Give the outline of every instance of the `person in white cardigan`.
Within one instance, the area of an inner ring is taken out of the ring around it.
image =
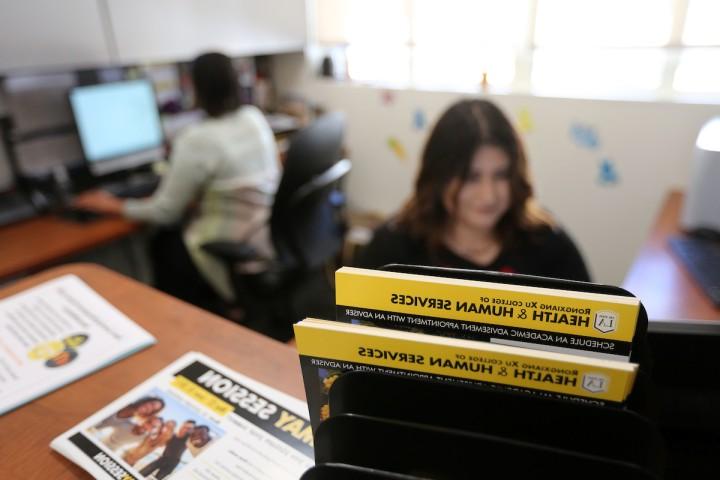
[[[207,113],[207,118],[198,124],[189,127],[177,137],[172,146],[169,167],[155,193],[147,199],[120,199],[102,190],[87,192],[75,198],[75,206],[108,214],[122,215],[130,219],[161,225],[176,225],[182,221],[181,229],[161,231],[151,249],[156,285],[159,289],[202,307],[209,308],[208,295],[214,295],[226,302],[234,300],[229,274],[223,263],[201,250],[201,244],[219,240],[247,242],[270,258],[273,254],[268,222],[280,175],[279,157],[273,133],[261,111],[252,105],[240,105],[236,73],[229,58],[219,52],[200,55],[193,63],[192,76],[197,104]]]

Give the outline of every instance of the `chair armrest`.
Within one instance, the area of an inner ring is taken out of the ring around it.
[[[215,241],[206,243],[201,245],[202,250],[220,259],[232,264],[246,262],[254,260],[261,260],[260,256],[255,248],[249,244],[237,242],[225,241]]]

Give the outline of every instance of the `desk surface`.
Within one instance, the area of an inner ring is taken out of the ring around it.
[[[708,320],[720,320],[720,310],[713,305],[670,249],[667,241],[670,236],[681,233],[679,221],[683,198],[683,193],[673,191],[668,196],[651,231],[649,236],[626,276],[622,286],[637,296],[644,304],[651,322],[679,321],[691,324],[694,320],[711,324]]]
[[[37,218],[0,228],[0,280],[24,273],[36,271],[56,263],[63,259],[121,238],[139,229],[141,225],[121,218],[104,218],[85,223],[78,223],[50,215],[46,215]]]
[[[295,349],[196,308],[104,268],[88,264],[73,264],[55,268],[20,281],[0,291],[0,298],[10,295],[54,277],[69,273],[78,275],[100,294],[157,338],[157,344],[6,414],[0,417],[0,470],[3,478],[41,478],[64,479],[87,478],[87,473],[49,448],[49,443],[53,438],[81,421],[169,364],[187,351],[200,351],[233,369],[299,398],[305,398],[298,359]]]

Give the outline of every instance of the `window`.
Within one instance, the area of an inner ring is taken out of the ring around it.
[[[659,47],[666,45],[670,37],[672,25],[672,4],[669,0],[537,0],[537,7],[534,45],[541,47],[555,47],[564,48],[570,45],[577,47]]]
[[[500,2],[489,0],[417,0],[412,4],[413,48],[413,80],[416,85],[443,86],[468,86],[478,88],[485,74],[486,81],[496,86],[511,86],[515,73],[515,58],[517,50],[524,47],[528,18],[528,2],[524,0],[507,0]]]
[[[720,0],[474,0],[316,0],[318,40],[322,46],[343,46],[347,60],[349,77],[355,81],[392,85],[455,89],[478,89],[485,81],[490,88],[510,89],[562,96],[617,97],[645,97],[670,92],[710,94],[720,98],[720,29],[716,26],[720,13]]]
[[[531,84],[535,91],[552,94],[576,96],[591,95],[636,95],[655,90],[661,87],[666,55],[660,48],[668,43],[672,28],[672,3],[668,0],[611,0],[589,1],[557,0],[538,0],[535,31],[535,50],[532,67]]]
[[[720,45],[720,28],[718,28],[718,21],[720,18],[720,3],[716,0],[689,0],[682,40],[682,44],[697,46]]]
[[[346,51],[348,66],[348,73],[351,79],[362,82],[371,83],[380,83],[403,86],[408,84],[410,80],[410,50],[407,46],[389,44],[382,46],[372,43],[350,44]]]
[[[720,91],[720,49],[691,49],[681,53],[680,60],[674,76],[673,87],[676,90],[683,93],[706,94]]]
[[[720,17],[720,3],[716,0],[689,0],[682,38],[682,44],[701,48],[685,48],[680,54],[673,79],[673,89],[682,93],[697,94],[711,94],[720,92],[720,41],[720,30],[717,24]]]
[[[662,50],[620,49],[597,49],[593,50],[579,49],[567,50],[543,48],[536,50],[534,56],[531,83],[534,92],[550,95],[585,96],[613,96],[642,95],[661,87],[665,54]]]

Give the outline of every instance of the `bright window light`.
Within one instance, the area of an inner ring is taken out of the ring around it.
[[[590,51],[586,49],[564,50],[554,49],[537,49],[533,58],[532,81],[533,89],[540,93],[564,96],[592,96],[614,94],[647,93],[660,87],[667,53],[660,49],[598,49]]]
[[[414,86],[441,89],[479,89],[485,77],[490,87],[502,90],[529,86],[535,94],[577,97],[633,98],[640,97],[651,99],[670,90],[690,95],[720,95],[720,0],[316,0],[316,39],[328,49],[340,48],[344,51],[348,74],[353,81],[397,87]],[[677,29],[683,21],[681,43],[688,48],[678,48]]]
[[[348,74],[352,80],[360,82],[398,85],[403,86],[410,82],[410,49],[405,46],[396,46],[388,45],[382,46],[370,44],[351,44],[346,51],[348,66]]]
[[[505,0],[501,2],[494,0],[417,0],[412,4],[414,41],[417,46],[431,46],[456,48],[463,47],[470,51],[474,48],[521,46],[525,43],[528,27],[528,0]]]
[[[666,45],[670,37],[672,26],[672,0],[538,0],[534,41],[536,46],[541,47],[595,46],[600,47],[657,47]]]
[[[409,3],[405,0],[344,0],[343,20],[345,24],[345,39],[349,45],[347,51],[348,73],[351,79],[362,82],[404,85],[410,81],[409,61],[410,57],[409,45],[410,41],[410,19],[408,11]]]
[[[718,28],[718,20],[720,20],[720,3],[716,0],[690,0],[688,6],[682,38],[683,43],[687,45],[720,45],[720,28]]]
[[[673,84],[673,88],[678,91],[686,93],[716,93],[720,92],[720,49],[716,48],[696,48],[683,51],[680,56],[679,63],[675,73]]]
[[[404,0],[352,0],[350,6],[348,32],[348,40],[350,44],[380,44],[407,45],[410,39],[410,31],[408,11],[408,3]]]
[[[483,73],[487,74],[487,84],[496,87],[508,87],[512,84],[515,73],[515,51],[511,49],[491,48],[455,49],[452,55],[448,55],[448,50],[441,48],[423,48],[417,47],[413,55],[413,81],[417,86],[426,87],[452,87],[466,89],[478,89],[481,85]]]
[[[316,32],[318,41],[325,44],[372,43],[384,43],[407,44],[410,39],[409,17],[408,12],[410,0],[316,0]]]
[[[527,0],[508,0],[501,2],[490,0],[417,0],[412,4],[413,22],[413,35],[415,47],[413,59],[413,81],[420,86],[479,88],[485,72],[489,86],[509,86],[514,79],[516,51],[526,42],[529,10]]]

